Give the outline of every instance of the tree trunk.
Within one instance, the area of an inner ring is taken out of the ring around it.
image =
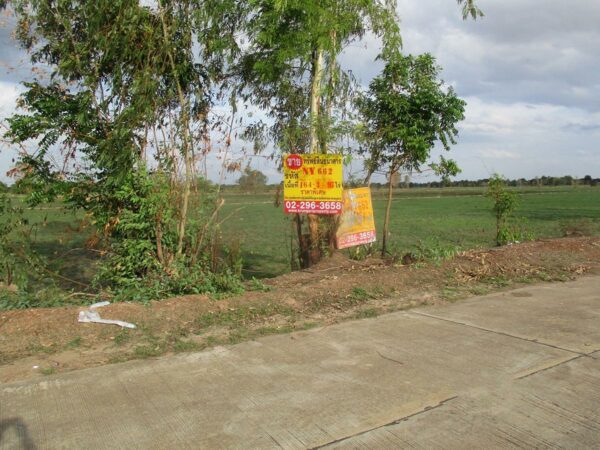
[[[392,204],[393,194],[393,185],[392,180],[393,176],[397,171],[397,169],[391,168],[390,170],[388,184],[388,193],[383,231],[382,243],[381,256],[385,257],[387,250],[387,239],[389,231],[389,225],[391,208]]]
[[[318,153],[320,148],[319,141],[320,107],[322,90],[323,68],[323,61],[324,57],[322,48],[316,47],[313,51],[311,78],[310,115],[310,153]],[[317,215],[308,214],[308,218],[309,240],[308,244],[307,261],[302,265],[309,267],[319,262],[322,255],[320,241],[319,219]]]
[[[323,49],[317,46],[313,51],[312,61],[311,80],[310,107],[310,153],[318,153],[319,149],[319,138],[318,133],[320,114],[320,106],[322,89],[323,67]]]
[[[189,199],[191,191],[191,183],[193,174],[192,157],[190,149],[186,143],[184,143],[183,148],[185,164],[185,172],[184,189],[180,211],[180,219],[178,229],[178,235],[177,256],[181,256],[183,251],[183,243],[185,235],[187,222]],[[187,130],[183,132],[187,135]],[[187,141],[187,138],[183,140]]]
[[[163,267],[166,267],[162,243],[162,238],[163,234],[162,232],[161,217],[160,213],[156,218],[155,232],[156,234],[156,242],[157,256],[159,261]]]
[[[322,256],[320,226],[319,219],[318,215],[309,214],[308,217],[309,238],[308,261],[308,267],[312,266],[320,261]]]
[[[370,169],[367,171],[367,175],[365,176],[364,183],[366,186],[370,187],[371,182],[371,178],[374,172],[375,171]]]
[[[372,152],[370,158],[365,161],[365,168],[367,172],[364,180],[364,184],[370,187],[371,182],[371,178],[378,168],[377,162],[380,158],[379,152]]]
[[[322,138],[321,147],[321,153],[327,153],[327,143],[329,139],[329,131],[332,121],[332,117],[334,94],[336,83],[336,62],[335,58],[336,50],[336,44],[337,34],[335,30],[331,30],[330,35],[333,49],[330,54],[328,69],[328,84],[326,102],[324,121],[322,116],[321,122],[324,123],[327,131],[326,138]]]
[[[296,230],[298,241],[298,263],[300,268],[303,269],[308,267],[310,263],[310,235],[304,233],[302,225],[302,218],[300,214],[295,214],[293,220],[296,226]]]
[[[505,220],[501,215],[497,215],[496,220],[496,245],[498,246],[502,246],[503,244],[501,237],[501,230],[504,228]]]
[[[178,70],[172,53],[169,46],[168,56],[173,76],[175,77],[177,90],[181,108],[180,115],[182,134],[182,150],[185,167],[184,184],[180,209],[180,215],[178,227],[178,233],[177,256],[181,256],[183,252],[183,245],[186,229],[188,214],[189,199],[191,191],[191,185],[193,174],[193,158],[189,133],[190,133],[189,124],[190,119],[189,114],[188,102],[178,77]],[[163,37],[167,43],[170,39],[170,33],[165,18],[164,11],[161,7],[160,14],[163,31]]]

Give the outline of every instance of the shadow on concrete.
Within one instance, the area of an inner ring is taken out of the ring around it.
[[[5,432],[14,427],[16,430],[19,442],[17,444],[16,448],[27,450],[36,450],[37,448],[34,443],[29,433],[28,427],[22,419],[18,418],[11,418],[0,421],[0,445],[1,447]]]

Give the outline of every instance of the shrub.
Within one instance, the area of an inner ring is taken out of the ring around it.
[[[508,221],[517,205],[517,196],[515,192],[507,190],[506,181],[500,174],[494,174],[489,181],[486,196],[491,198],[494,201],[492,209],[496,219],[496,241],[497,245],[504,245],[512,241],[512,232],[508,225]]]
[[[117,215],[105,215],[100,227],[108,231],[106,256],[95,279],[96,286],[114,291],[117,298],[144,302],[173,295],[232,292],[241,291],[241,260],[238,252],[234,258],[231,249],[220,249],[217,241],[218,229],[213,219],[215,210],[218,206],[216,189],[207,184],[198,184],[199,188],[191,203],[192,214],[186,232],[184,244],[185,251],[181,255],[177,255],[177,202],[172,198],[174,190],[166,176],[160,173],[149,173],[143,169],[131,173],[112,195],[120,205]]]
[[[6,195],[0,195],[0,282],[7,289],[14,290],[15,285],[19,290],[26,290],[29,279],[29,274],[36,274],[41,263],[41,259],[31,250],[28,223],[23,216],[22,208],[14,207],[10,198]]]
[[[498,174],[494,174],[489,181],[486,196],[491,198],[494,201],[492,209],[496,219],[496,244],[499,246],[521,241],[533,239],[534,235],[523,226],[523,219],[517,218],[513,214],[518,204],[518,197],[515,192],[507,189],[507,183],[505,178]]]

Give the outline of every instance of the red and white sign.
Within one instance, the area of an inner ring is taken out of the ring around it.
[[[343,168],[341,155],[331,154],[290,154],[284,156],[283,164],[284,176],[284,212],[290,214],[323,214],[330,215],[341,214],[343,202],[342,198],[343,194],[342,177]]]
[[[337,248],[342,249],[350,247],[359,245],[368,244],[376,241],[376,233],[374,229],[369,231],[361,232],[353,234],[345,235],[341,236],[337,238]]]
[[[285,159],[285,164],[288,169],[293,170],[297,170],[301,168],[303,164],[303,160],[301,156],[297,154],[289,154]]]

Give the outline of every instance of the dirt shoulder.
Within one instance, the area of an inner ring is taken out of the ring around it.
[[[175,352],[200,350],[217,345],[231,344],[265,335],[328,325],[344,320],[373,317],[384,313],[429,304],[452,302],[462,298],[541,281],[566,281],[588,273],[600,273],[600,237],[580,237],[535,241],[499,248],[468,251],[442,262],[418,262],[410,265],[396,264],[378,259],[352,261],[337,255],[311,270],[293,273],[250,286],[258,290],[223,299],[215,299],[204,296],[188,296],[169,299],[144,305],[137,303],[122,303],[110,305],[100,310],[102,317],[128,321],[138,325],[135,330],[122,329],[114,325],[82,324],[77,321],[79,307],[0,311],[0,382],[8,382],[132,359],[154,357]]]

